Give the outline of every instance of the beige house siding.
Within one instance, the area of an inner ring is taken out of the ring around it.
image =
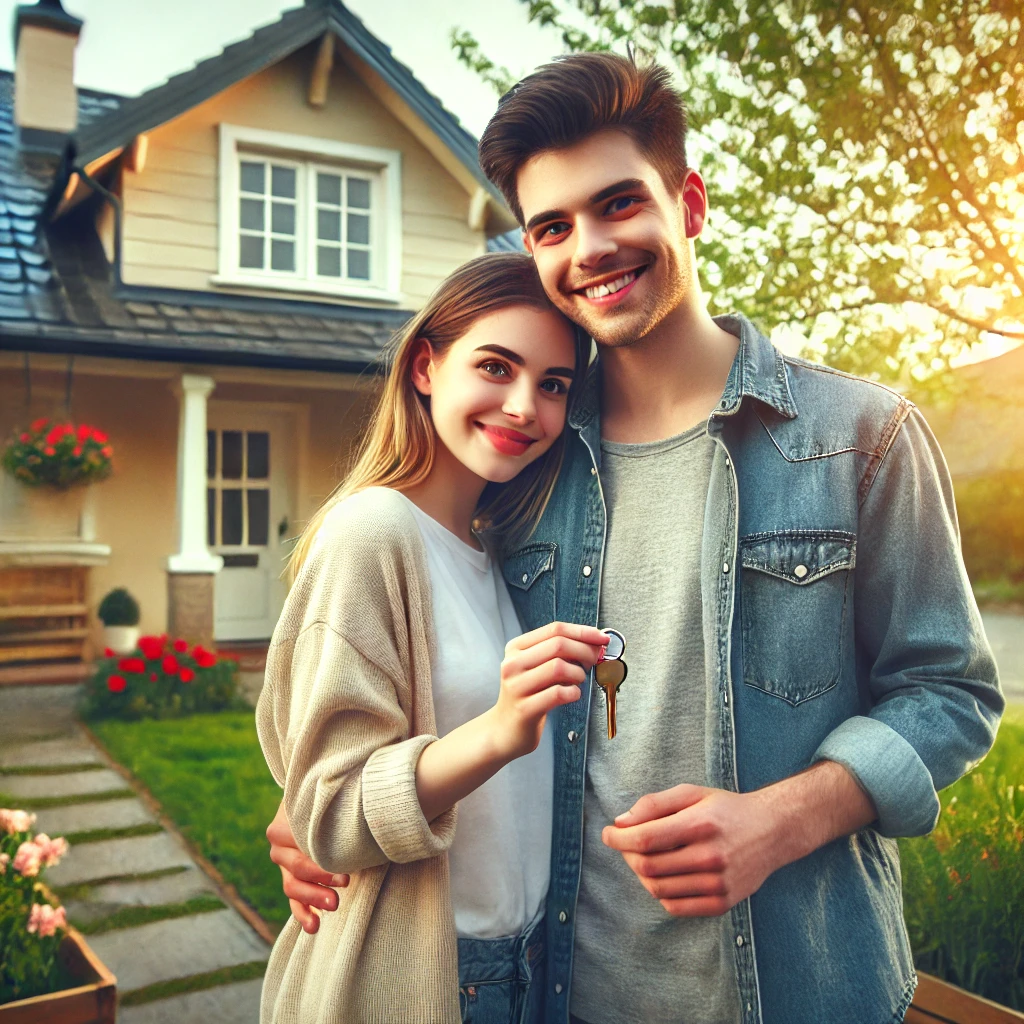
[[[301,451],[293,453],[302,471],[297,483],[294,529],[298,529],[337,483],[360,436],[373,399],[373,388],[355,387],[350,376],[269,370],[246,370],[102,360],[76,359],[73,393],[73,420],[93,424],[108,433],[115,450],[115,474],[94,488],[97,543],[111,546],[110,561],[90,569],[89,598],[92,651],[101,650],[101,626],[94,613],[101,598],[115,586],[126,586],[141,604],[143,632],[161,633],[167,629],[167,559],[176,549],[176,481],[179,408],[170,385],[185,372],[209,375],[218,383],[209,400],[260,404],[279,403],[303,408],[309,428]],[[55,357],[33,357],[31,415],[25,406],[24,378],[20,365],[0,353],[0,429],[4,438],[32,418],[49,414],[63,420],[64,375]],[[0,542],[5,536],[5,511],[10,525],[21,485],[5,474],[0,482]]]
[[[402,255],[402,308],[417,309],[440,281],[457,266],[485,250],[485,233],[468,228],[469,194],[344,64],[344,50],[339,46],[325,106],[320,110],[307,104],[307,89],[316,48],[306,48],[274,66],[235,85],[150,134],[146,162],[141,174],[126,170],[123,177],[124,233],[122,275],[127,284],[223,292],[231,290],[209,283],[218,268],[218,130],[221,123],[396,150],[402,153],[403,250]],[[309,295],[319,301],[355,301]],[[270,290],[256,294],[281,295]]]

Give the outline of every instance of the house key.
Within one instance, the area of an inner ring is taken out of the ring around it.
[[[603,655],[595,667],[595,681],[604,690],[606,701],[608,739],[613,739],[616,734],[616,694],[627,674],[627,666],[623,659],[625,640],[621,633],[613,629],[605,629],[601,631],[608,635],[609,641]]]

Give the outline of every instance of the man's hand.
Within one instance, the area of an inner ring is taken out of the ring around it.
[[[686,784],[645,796],[601,833],[605,845],[618,850],[646,888],[673,917],[718,916],[758,890],[770,873],[806,855],[826,843],[864,827],[877,817],[874,805],[849,772],[836,762],[822,761],[802,773],[768,787],[744,794]]]
[[[299,850],[289,825],[282,801],[274,818],[265,833],[271,845],[270,858],[281,870],[284,894],[289,898],[290,910],[308,934],[315,934],[319,927],[319,910],[335,911],[338,906],[338,895],[331,887],[345,887],[350,883],[348,874],[332,874],[321,869]]]

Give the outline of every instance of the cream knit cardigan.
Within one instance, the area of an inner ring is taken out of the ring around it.
[[[263,985],[260,1024],[458,1024],[457,936],[450,896],[448,850],[455,834],[456,808],[427,823],[416,796],[415,769],[422,750],[436,738],[430,667],[434,641],[430,584],[422,538],[404,497],[386,488],[372,488],[344,500],[329,513],[290,592],[269,648],[265,683],[255,712],[259,738],[274,779],[283,787],[286,812],[299,848],[327,871],[353,873],[349,887],[338,890],[339,910],[323,914],[317,935],[306,935],[292,916],[273,947]]]

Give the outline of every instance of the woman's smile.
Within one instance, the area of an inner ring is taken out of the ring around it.
[[[479,429],[498,452],[505,455],[521,456],[538,440],[516,430],[476,421],[475,426]]]

